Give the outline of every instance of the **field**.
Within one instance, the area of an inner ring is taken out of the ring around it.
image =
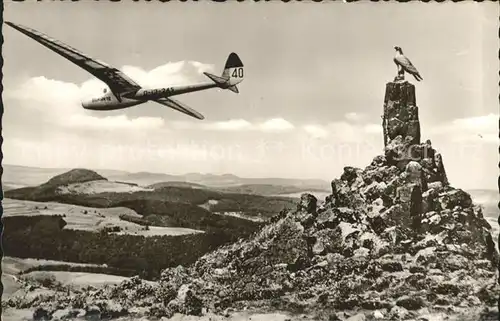
[[[118,284],[129,278],[126,277],[97,273],[73,272],[60,271],[34,271],[23,275],[22,277],[34,280],[42,280],[53,277],[54,281],[64,286],[69,286],[73,288],[82,288],[88,286],[97,287],[101,287],[105,285],[109,285]]]
[[[86,284],[96,286],[102,285],[106,283],[124,279],[118,276],[89,273],[61,272],[57,271],[52,272],[48,271],[35,271],[24,274],[22,272],[45,266],[68,265],[75,267],[103,267],[103,265],[77,263],[49,260],[26,258],[18,258],[6,256],[2,258],[2,276],[1,278],[4,289],[3,288],[2,300],[6,299],[20,288],[18,281],[21,278],[31,277],[38,278],[42,276],[53,275],[55,280],[64,284],[72,284],[79,285]],[[82,281],[87,282],[82,284]]]
[[[129,193],[141,191],[153,191],[153,188],[141,187],[133,184],[127,183],[115,182],[104,180],[99,181],[95,181],[80,183],[71,184],[64,186],[59,187],[58,192],[62,194],[87,194],[110,193]]]
[[[162,235],[183,235],[203,232],[201,231],[187,228],[169,227],[150,227],[147,231],[144,226],[120,219],[119,215],[127,215],[133,217],[139,218],[143,217],[127,207],[105,208],[97,208],[50,202],[39,202],[9,199],[3,199],[4,217],[19,216],[58,215],[63,216],[67,224],[64,229],[93,231],[97,232],[106,228],[118,227],[122,230],[118,234],[125,234],[149,236]]]
[[[7,274],[16,275],[23,271],[34,268],[35,267],[47,265],[68,264],[74,266],[80,267],[91,266],[104,266],[102,265],[79,263],[64,262],[60,261],[40,259],[26,258],[19,258],[6,256],[2,258],[2,273]]]

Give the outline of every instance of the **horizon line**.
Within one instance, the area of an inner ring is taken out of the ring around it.
[[[175,176],[185,176],[191,174],[209,175],[220,176],[229,175],[234,176],[238,178],[245,179],[281,179],[290,180],[313,181],[321,181],[330,184],[330,180],[328,180],[317,178],[307,178],[287,177],[265,176],[254,177],[242,176],[230,173],[216,174],[208,172],[186,172],[183,174],[172,174],[165,172],[143,171],[134,171],[117,169],[101,168],[72,167],[40,167],[36,166],[22,165],[7,163],[1,164],[3,170],[3,166],[12,166],[30,168],[39,169],[58,170],[62,170],[85,169],[95,171],[110,171],[125,172],[129,174],[135,174],[142,173],[155,174]]]

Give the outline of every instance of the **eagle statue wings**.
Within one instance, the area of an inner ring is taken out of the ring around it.
[[[423,80],[418,71],[407,57],[403,55],[403,52],[401,48],[397,46],[393,48],[396,50],[396,54],[393,60],[397,66],[398,68],[398,75],[395,80],[403,80],[404,78],[404,72],[406,72],[414,76],[417,81]]]

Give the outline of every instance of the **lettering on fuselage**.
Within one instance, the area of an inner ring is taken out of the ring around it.
[[[111,97],[107,96],[108,97],[97,98],[93,98],[91,101],[94,103],[98,102],[111,101]]]
[[[173,92],[173,88],[162,88],[160,89],[144,90],[143,93],[143,95],[150,96],[148,95],[153,95],[168,94],[172,92]]]

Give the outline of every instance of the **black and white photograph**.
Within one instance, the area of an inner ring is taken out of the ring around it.
[[[499,202],[499,7],[497,2],[297,1],[21,1],[5,0],[3,6],[1,150],[2,154],[2,288],[1,321],[71,320],[164,321],[491,321],[500,319]]]

